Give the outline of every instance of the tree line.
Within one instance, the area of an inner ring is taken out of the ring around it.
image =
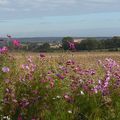
[[[77,43],[75,43],[73,38],[71,37],[64,37],[62,41],[62,48],[65,50],[69,50],[69,42],[74,42],[75,47],[77,51],[84,50],[89,50],[87,51],[96,50],[106,50],[104,49],[111,51],[118,51],[120,48],[120,37],[113,37],[110,39],[104,40],[106,39],[100,40],[98,40],[94,38],[88,38],[84,40],[83,40],[79,43],[75,42]]]
[[[13,46],[11,42],[7,43],[9,47],[10,50],[22,50],[26,51],[39,52],[50,52],[68,50],[72,50],[72,48],[75,48],[75,51],[93,51],[97,50],[100,51],[98,50],[105,51],[103,50],[107,51],[105,50],[112,51],[120,51],[120,37],[113,37],[109,39],[98,40],[95,38],[87,38],[79,42],[74,42],[74,38],[70,37],[64,37],[61,42],[61,46],[63,47],[56,48],[52,48],[50,47],[50,43],[46,42],[41,44],[40,43],[32,42],[25,43],[21,43],[21,47],[20,48],[16,47],[13,48]],[[71,45],[69,44],[72,43]],[[74,43],[74,47],[73,45]],[[2,47],[2,44],[1,45]],[[4,47],[4,44],[3,45]]]

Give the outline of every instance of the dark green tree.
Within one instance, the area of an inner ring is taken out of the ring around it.
[[[47,43],[45,43],[42,45],[43,49],[48,50],[50,49],[50,44],[46,42]]]
[[[82,40],[78,46],[78,49],[81,50],[90,50],[88,51],[98,49],[100,43],[99,42],[99,41],[93,38],[87,38],[86,40]]]
[[[65,50],[69,50],[69,42],[73,42],[73,38],[71,37],[64,37],[62,40],[62,48]]]

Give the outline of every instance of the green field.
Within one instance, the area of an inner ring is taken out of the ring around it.
[[[1,120],[5,117],[8,117],[5,119],[16,120],[120,120],[120,65],[120,52],[75,52],[53,53],[40,53],[42,54],[34,53],[23,53],[25,52],[18,53],[13,52],[11,53],[0,54],[0,102],[0,110]]]

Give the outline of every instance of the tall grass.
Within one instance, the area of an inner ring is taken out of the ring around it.
[[[8,51],[4,52],[1,52],[0,57],[0,111],[1,119],[20,120],[120,120],[120,78],[119,53],[70,53],[72,52],[64,53],[59,53],[59,55],[53,53],[49,54],[19,53],[10,53]]]

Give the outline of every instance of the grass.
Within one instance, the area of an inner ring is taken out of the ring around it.
[[[116,65],[120,65],[120,56],[119,52],[77,52],[55,53],[45,53],[45,57],[40,57],[39,53],[27,53],[23,52],[19,53],[15,53],[1,54],[0,57],[1,62],[0,69],[0,79],[1,83],[0,84],[1,88],[0,91],[1,95],[0,97],[1,101],[0,110],[1,120],[3,116],[7,116],[13,120],[120,120],[120,105],[119,101],[120,101],[119,97],[115,97],[119,95],[119,84],[116,88],[116,82],[119,82],[119,72],[120,68]],[[95,93],[95,86],[99,86],[98,81],[102,80],[102,88]],[[3,72],[2,69],[3,67],[7,67],[11,70],[8,72]],[[106,86],[104,91],[103,89],[110,76],[109,82]],[[101,59],[102,65],[97,62]],[[105,67],[104,69],[103,64]]]

